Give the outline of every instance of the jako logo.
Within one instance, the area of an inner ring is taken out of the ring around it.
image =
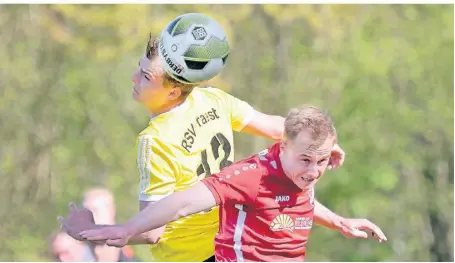
[[[276,200],[275,200],[277,203],[282,202],[286,202],[290,200],[290,196],[276,196]]]

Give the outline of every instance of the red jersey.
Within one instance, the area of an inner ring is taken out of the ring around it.
[[[313,224],[314,196],[314,190],[303,191],[299,188],[284,174],[279,157],[280,150],[279,142],[270,148],[248,158],[235,163],[218,173],[206,178],[202,181],[211,191],[220,207],[219,216],[219,231],[215,238],[215,253],[216,261],[303,261],[305,257],[306,245]]]

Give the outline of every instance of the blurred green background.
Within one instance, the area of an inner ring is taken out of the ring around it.
[[[381,245],[372,240],[350,240],[335,232],[316,226],[309,242],[307,261],[453,261],[453,207],[454,173],[453,169],[454,27],[453,5],[0,5],[0,84],[0,142],[0,261],[46,261],[47,237],[59,225],[55,219],[58,214],[66,214],[68,201],[80,201],[82,192],[91,186],[106,186],[115,193],[119,221],[123,221],[137,212],[138,177],[136,167],[135,138],[148,122],[147,111],[131,99],[131,75],[144,51],[149,30],[156,35],[174,17],[187,12],[203,12],[217,19],[226,30],[232,49],[225,71],[212,84],[245,100],[266,113],[285,115],[289,107],[309,103],[328,109],[336,122],[341,145],[348,155],[343,168],[328,172],[317,187],[317,199],[336,212],[346,217],[366,217],[381,226],[390,241]],[[247,156],[272,143],[267,140],[244,135],[236,135],[236,160]],[[148,260],[147,246],[136,247],[139,258]]]

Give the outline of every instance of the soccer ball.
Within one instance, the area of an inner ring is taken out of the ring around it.
[[[221,72],[226,62],[229,52],[229,46],[227,38],[223,29],[215,20],[205,15],[197,13],[188,13],[177,17],[168,24],[161,33],[158,48],[158,53],[165,70],[173,78],[183,83],[197,83],[211,79]]]

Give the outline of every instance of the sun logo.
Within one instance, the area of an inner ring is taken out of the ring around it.
[[[281,214],[276,217],[275,217],[270,225],[270,229],[275,232],[275,231],[288,230],[292,232],[294,229],[294,223],[290,216],[283,214]]]

